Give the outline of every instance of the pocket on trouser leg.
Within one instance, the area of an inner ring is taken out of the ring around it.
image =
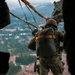
[[[40,72],[39,70],[40,74],[41,75],[48,75],[49,69],[44,66],[40,65]]]
[[[63,73],[64,70],[65,69],[59,66],[60,73]]]
[[[64,67],[62,63],[62,62],[57,63],[59,64],[58,66],[61,74],[62,72],[63,74],[64,68]]]
[[[52,73],[55,75],[62,75],[64,70],[64,66],[62,64],[61,59],[60,61],[57,57],[57,61],[55,58],[55,63],[54,61],[53,66],[51,66]]]

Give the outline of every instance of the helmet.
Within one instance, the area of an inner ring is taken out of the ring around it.
[[[56,20],[52,19],[48,19],[45,26],[47,25],[51,25],[50,24],[56,27],[57,27],[57,23]]]
[[[35,36],[35,35],[38,30],[39,29],[35,29],[32,31],[32,35]]]

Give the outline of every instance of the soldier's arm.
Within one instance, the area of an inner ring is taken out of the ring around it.
[[[64,42],[64,33],[63,33],[59,31],[59,37],[61,42]]]
[[[31,50],[36,50],[36,44],[35,37],[31,39],[28,44],[28,48]]]

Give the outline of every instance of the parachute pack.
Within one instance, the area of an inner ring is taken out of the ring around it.
[[[55,55],[56,55],[56,48],[54,39],[57,37],[54,35],[54,30],[51,26],[50,28],[47,28],[40,31],[36,34],[36,44],[37,56],[45,57],[49,57]]]
[[[9,23],[10,25],[10,18],[9,9],[7,3],[6,4],[5,0],[0,0],[0,29],[1,29],[8,25]]]

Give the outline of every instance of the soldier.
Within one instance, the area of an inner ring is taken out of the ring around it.
[[[39,66],[40,70],[40,73],[38,74],[43,75],[48,75],[49,69],[51,69],[51,71],[52,71],[54,75],[62,75],[63,70],[64,68],[62,62],[60,61],[58,53],[56,51],[56,46],[55,41],[56,37],[54,28],[57,24],[57,22],[53,19],[49,19],[49,21],[48,19],[44,29],[43,30],[39,30],[36,34],[35,38],[34,39],[36,43],[35,42],[36,46],[36,53],[38,57],[39,55],[40,68]]]

